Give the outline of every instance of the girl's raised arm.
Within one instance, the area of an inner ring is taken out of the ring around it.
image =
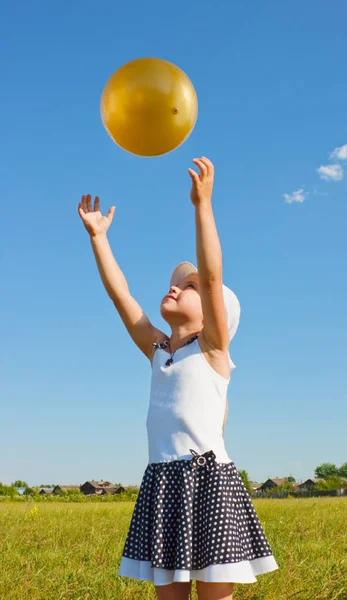
[[[93,211],[90,195],[85,195],[78,206],[78,212],[89,235],[91,244],[102,281],[107,292],[114,304],[123,322],[134,342],[150,360],[153,348],[151,344],[165,335],[153,326],[138,303],[130,293],[126,279],[114,257],[107,238],[107,231],[112,222],[115,208],[112,206],[105,217],[100,213],[100,201],[98,197],[95,198]]]

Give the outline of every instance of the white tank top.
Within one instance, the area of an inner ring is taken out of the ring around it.
[[[149,406],[146,422],[148,445],[149,463],[168,462],[180,459],[191,459],[192,455],[190,448],[201,454],[212,449],[218,462],[231,462],[224,445],[223,428],[227,397],[227,391],[230,380],[217,373],[207,361],[202,352],[197,338],[191,343],[176,350],[173,363],[167,367],[165,363],[170,356],[165,350],[159,347],[155,350],[152,362],[152,374]],[[230,370],[236,368],[229,355]]]

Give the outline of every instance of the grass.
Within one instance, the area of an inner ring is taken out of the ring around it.
[[[68,503],[2,502],[0,506],[0,600],[116,600],[156,600],[153,584],[118,576],[117,573],[134,503]],[[317,498],[272,500],[258,499],[253,502],[280,569],[260,576],[254,584],[235,584],[234,600],[347,600],[347,497],[321,497]],[[192,600],[197,600],[194,583]]]

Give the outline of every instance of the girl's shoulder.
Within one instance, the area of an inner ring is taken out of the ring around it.
[[[234,365],[233,364],[230,358],[229,351],[228,349],[220,350],[213,347],[206,339],[202,330],[199,336],[198,343],[202,354],[205,359],[210,366],[215,372],[226,380],[230,380],[230,373]]]

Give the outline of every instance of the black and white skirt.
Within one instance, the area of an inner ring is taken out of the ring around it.
[[[149,463],[144,473],[124,547],[118,574],[137,579],[151,581],[156,585],[165,585],[174,582],[187,582],[191,581],[251,583],[257,581],[256,576],[279,568],[255,511],[249,494],[233,462],[218,463],[213,449],[200,455],[194,450],[190,450],[193,455],[192,460],[176,460],[169,462]]]

